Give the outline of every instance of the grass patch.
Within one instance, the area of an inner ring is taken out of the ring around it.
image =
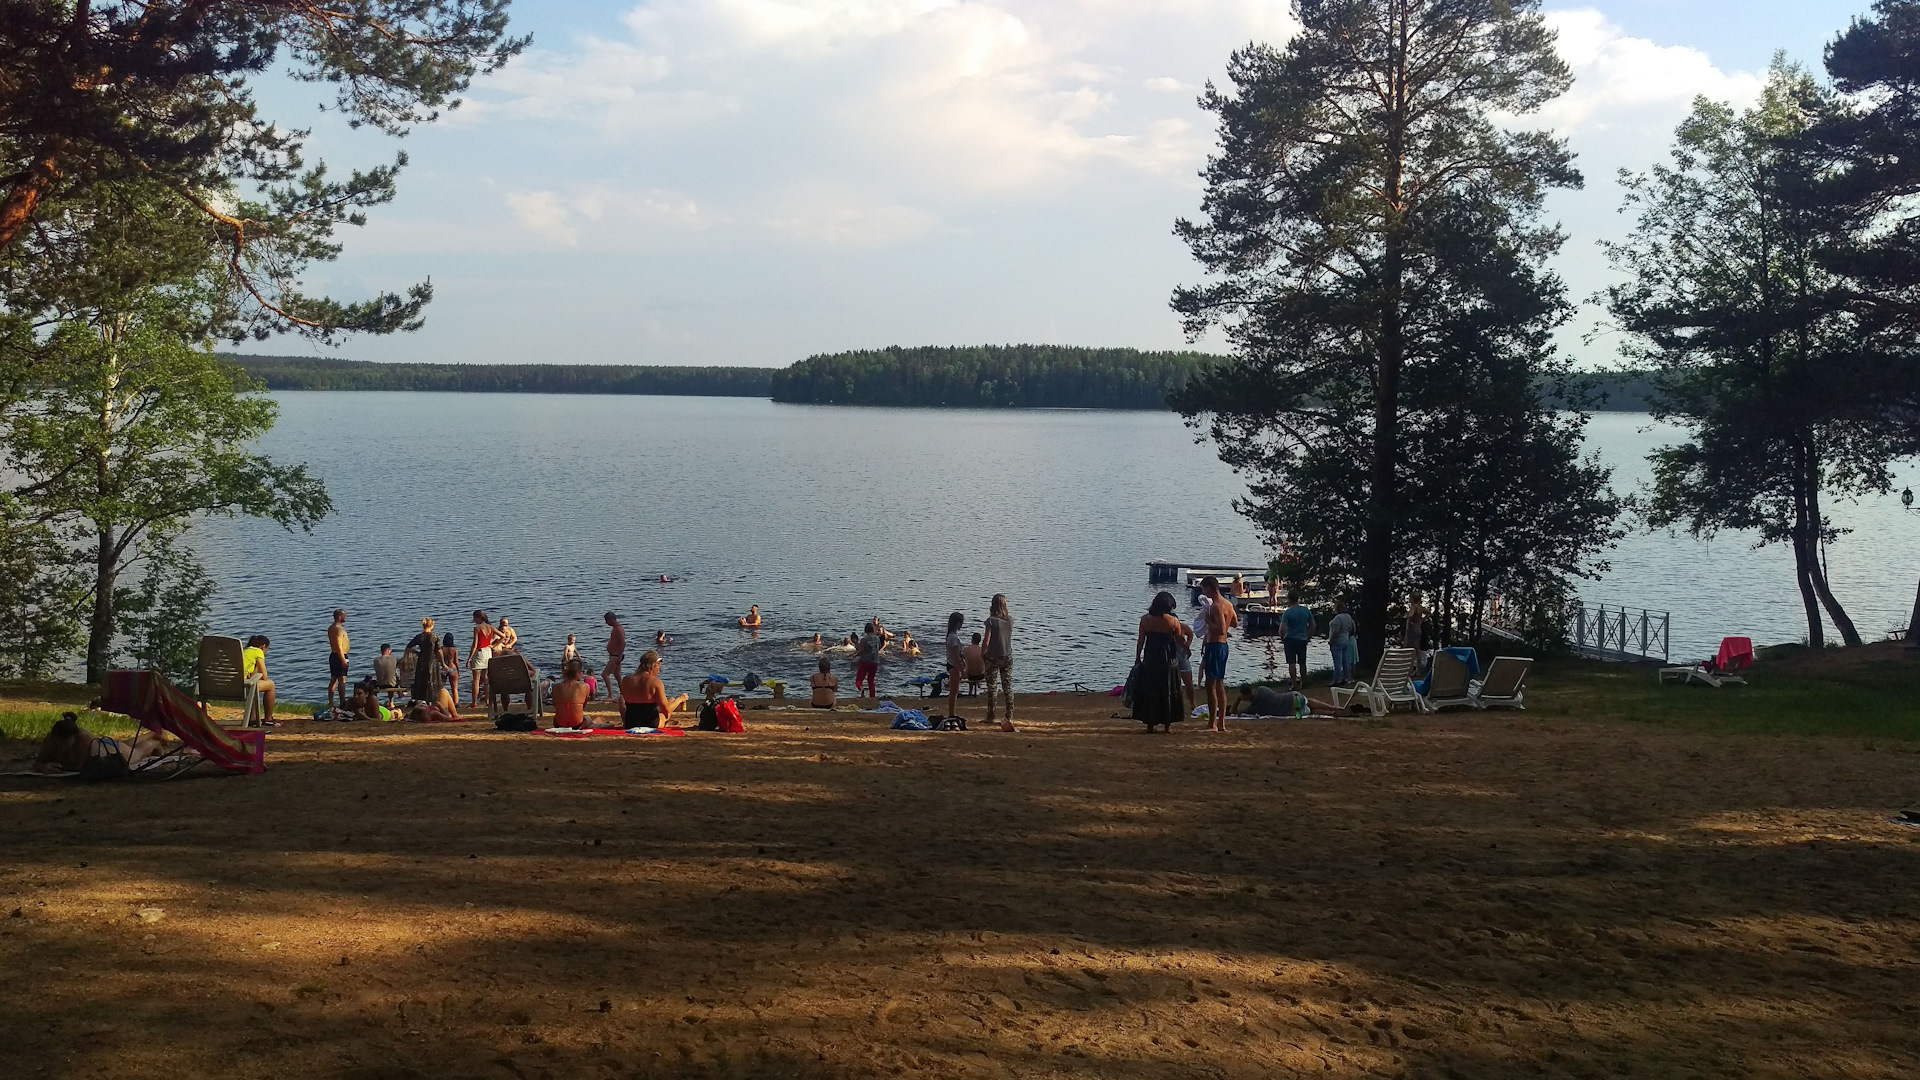
[[[66,711],[78,712],[81,726],[98,735],[130,735],[134,728],[134,721],[122,715],[79,709],[65,708],[59,705],[40,707],[0,704],[0,737],[39,742]]]
[[[1854,649],[1771,651],[1745,675],[1749,685],[1716,687],[1657,682],[1658,665],[1600,663],[1588,661],[1550,661],[1537,665],[1527,692],[1528,711],[1537,715],[1749,734],[1821,735],[1920,741],[1920,704],[1914,689],[1920,682],[1920,658],[1897,643],[1878,643]]]

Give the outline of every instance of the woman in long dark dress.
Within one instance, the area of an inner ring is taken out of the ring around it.
[[[1180,663],[1187,650],[1193,632],[1174,614],[1176,603],[1169,591],[1156,594],[1147,614],[1140,619],[1136,647],[1136,664],[1132,697],[1132,716],[1144,724],[1150,734],[1157,725],[1170,732],[1170,724],[1187,718],[1187,705],[1180,676]]]
[[[411,696],[414,701],[433,704],[439,702],[443,679],[443,670],[440,659],[440,640],[433,634],[434,622],[431,618],[423,618],[421,633],[410,641],[407,647],[418,652],[411,687]]]

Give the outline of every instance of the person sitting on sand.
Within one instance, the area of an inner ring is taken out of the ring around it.
[[[903,630],[901,636],[899,647],[902,654],[908,657],[919,657],[923,655],[922,647],[912,637],[910,630]]]
[[[686,694],[669,701],[660,674],[661,658],[657,652],[650,650],[641,656],[637,672],[621,681],[620,689],[626,728],[640,727],[653,728],[661,727],[686,699]]]
[[[243,677],[259,676],[258,690],[263,711],[262,718],[267,725],[275,724],[274,715],[276,696],[275,684],[267,675],[265,655],[269,647],[269,639],[263,635],[254,635],[249,638],[243,651]]]
[[[762,626],[762,619],[757,605],[752,605],[748,614],[737,621],[741,628],[756,629]]]
[[[836,696],[839,685],[837,677],[831,673],[831,661],[823,656],[818,663],[818,671],[810,678],[811,690],[811,706],[815,708],[832,709],[837,704]]]
[[[562,680],[550,688],[550,699],[554,708],[553,727],[566,728],[581,728],[586,726],[584,707],[590,693],[587,683],[582,677],[582,663],[575,657],[564,662]]]
[[[406,716],[409,721],[421,723],[442,723],[455,721],[460,718],[440,705],[422,702],[416,702]]]
[[[673,638],[663,630],[656,631],[655,643],[657,647],[673,643]]]
[[[109,777],[121,774],[144,761],[167,753],[168,745],[163,733],[143,730],[131,746],[111,737],[97,735],[79,725],[77,713],[65,712],[42,741],[36,757],[36,771],[44,773],[74,772],[89,776]]]

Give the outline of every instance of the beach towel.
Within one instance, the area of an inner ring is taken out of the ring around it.
[[[932,730],[933,726],[925,714],[918,710],[899,710],[896,714],[890,728],[897,730],[928,731]]]
[[[136,721],[136,735],[140,726],[172,734],[204,759],[224,771],[253,775],[264,772],[264,731],[230,731],[212,720],[198,703],[174,687],[160,673],[152,671],[109,671],[105,683],[101,709],[129,716]]]
[[[879,702],[868,711],[890,713],[895,713],[903,711],[901,707],[891,700],[884,700]]]
[[[543,734],[554,737],[577,740],[598,736],[631,737],[665,736],[670,737],[687,735],[683,729],[673,728],[592,729],[553,728],[544,730]]]

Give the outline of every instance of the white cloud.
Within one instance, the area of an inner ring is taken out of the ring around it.
[[[569,211],[552,191],[512,192],[505,197],[508,206],[524,228],[556,244],[567,246],[577,246],[579,238],[577,231],[569,224]]]
[[[1581,9],[1548,13],[1547,21],[1559,33],[1559,51],[1574,73],[1573,89],[1540,111],[1540,119],[1565,135],[1625,135],[1638,141],[1656,137],[1663,142],[1697,96],[1745,104],[1757,99],[1763,80],[1760,74],[1721,71],[1702,51],[1684,46],[1663,46],[1644,38],[1629,36],[1597,10]]]
[[[554,246],[636,250],[659,246],[664,239],[708,228],[714,224],[695,201],[680,194],[652,190],[630,191],[588,184],[562,192],[543,190],[505,193],[506,206],[524,229]]]

